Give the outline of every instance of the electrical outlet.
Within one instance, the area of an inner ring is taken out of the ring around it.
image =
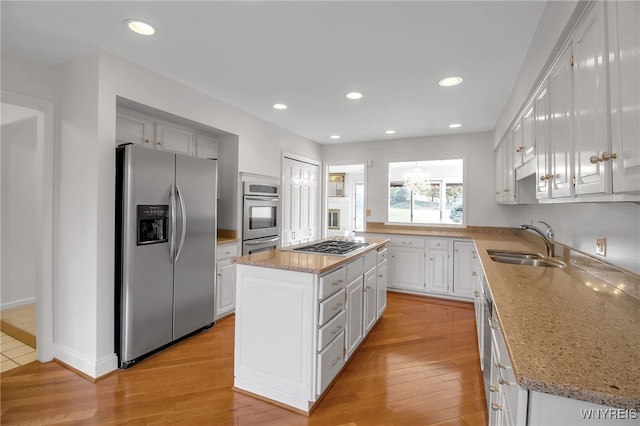
[[[596,240],[596,250],[595,250],[597,255],[606,256],[606,238],[604,237],[597,237]]]
[[[367,209],[366,211],[366,215],[367,217],[371,216],[371,209]]]

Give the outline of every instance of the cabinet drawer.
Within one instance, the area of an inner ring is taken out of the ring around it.
[[[382,248],[379,248],[377,251],[377,262],[379,263],[387,259],[387,254],[388,250],[386,246]]]
[[[444,239],[429,239],[428,242],[428,247],[432,249],[448,249],[449,247],[449,241]]]
[[[233,257],[239,256],[239,251],[238,244],[234,243],[230,243],[228,244],[222,244],[217,246],[216,255],[216,259],[218,260]]]
[[[376,266],[377,262],[377,253],[376,251],[372,251],[364,255],[364,270],[365,272]]]
[[[347,282],[350,282],[358,276],[363,274],[365,269],[364,268],[364,257],[361,256],[357,259],[351,262],[346,265],[347,275]]]
[[[320,277],[319,290],[319,299],[322,299],[328,296],[345,287],[347,280],[347,270],[344,266],[340,268],[325,275]]]
[[[329,320],[344,310],[345,294],[345,290],[343,289],[318,304],[319,306],[319,324],[320,326],[324,324]]]
[[[390,245],[394,246],[422,248],[425,247],[425,242],[423,238],[415,238],[407,237],[403,238],[395,237],[390,239]]]
[[[344,332],[341,332],[338,337],[331,342],[323,351],[319,353],[318,358],[317,387],[316,391],[318,395],[322,394],[340,371],[344,365]]]
[[[344,331],[346,323],[346,312],[342,311],[339,315],[336,316],[328,322],[318,330],[318,347],[320,351],[339,334]]]

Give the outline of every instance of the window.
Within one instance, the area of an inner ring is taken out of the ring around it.
[[[464,225],[463,180],[463,159],[453,159],[451,160],[436,160],[412,162],[389,162],[389,193],[388,222],[399,223],[439,224]]]

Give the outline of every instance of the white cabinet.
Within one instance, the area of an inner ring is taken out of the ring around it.
[[[477,273],[474,261],[477,258],[473,242],[469,241],[453,241],[453,248],[454,255],[453,264],[453,286],[452,290],[453,294],[463,297],[470,298],[474,298],[474,288],[477,277]]]
[[[387,255],[388,249],[385,247],[378,250],[377,267],[376,265],[377,273],[377,295],[376,299],[377,309],[377,318],[381,317],[387,305],[387,296],[388,274],[388,264]]]
[[[415,291],[424,291],[425,287],[424,274],[424,261],[425,255],[423,238],[397,237],[390,238],[389,249],[391,261],[391,279],[387,286],[393,288]]]
[[[376,301],[377,293],[377,270],[375,266],[364,273],[363,295],[363,316],[364,334],[367,334],[371,329],[375,323],[377,318],[377,305]]]
[[[553,174],[551,174],[552,155],[550,141],[550,110],[548,84],[545,80],[534,97],[534,112],[535,116],[534,123],[534,132],[536,151],[536,198],[541,199],[545,199],[551,197],[551,185]]]
[[[427,251],[427,260],[425,265],[426,287],[427,291],[433,293],[441,293],[448,294],[451,290],[450,244],[450,241],[445,239],[428,238],[427,241],[428,246]]]
[[[164,150],[191,156],[195,155],[195,143],[194,134],[191,130],[170,124],[166,123],[156,123],[156,134],[155,141],[156,147],[161,148]]]
[[[200,158],[214,159],[218,158],[219,143],[218,139],[207,135],[201,134],[197,134],[196,137],[195,155]]]
[[[235,266],[231,261],[232,258],[239,255],[239,248],[237,243],[218,244],[217,251],[216,273],[215,288],[215,311],[214,315],[215,321],[234,312],[235,308]]]
[[[495,181],[496,185],[496,202],[503,204],[513,204],[516,200],[514,163],[514,156],[512,155],[514,134],[513,131],[509,131],[496,152],[496,161],[495,165],[496,169]]]
[[[143,116],[123,111],[118,111],[116,114],[116,145],[129,143],[141,146],[153,148],[154,128],[154,124],[152,120],[150,120]]]
[[[610,192],[611,161],[595,161],[603,152],[610,152],[610,145],[608,127],[607,81],[606,68],[605,21],[604,2],[597,2],[578,26],[573,36],[571,45],[572,51],[571,61],[573,74],[573,131],[575,163],[575,195],[594,194]]]
[[[484,327],[486,326],[485,322],[484,313],[485,295],[483,286],[483,282],[485,279],[481,264],[477,255],[477,254],[472,259],[473,295],[474,293],[474,309],[475,315],[480,365],[482,370],[484,367]]]
[[[363,282],[364,278],[361,274],[346,286],[347,295],[346,304],[346,314],[347,318],[346,327],[346,359],[350,358],[363,339],[363,288]]]
[[[611,152],[616,155],[616,159],[611,160],[613,177],[613,193],[635,193],[640,192],[640,35],[640,2],[636,1],[607,2],[609,59],[610,69],[611,134],[612,147]]]

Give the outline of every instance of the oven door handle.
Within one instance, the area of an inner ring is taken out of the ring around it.
[[[278,201],[278,197],[267,197],[249,196],[245,196],[244,198],[245,200],[260,201]]]
[[[277,236],[275,237],[267,240],[253,241],[244,241],[244,244],[249,245],[256,245],[265,243],[270,242],[274,242],[279,240],[280,239],[279,236]]]

